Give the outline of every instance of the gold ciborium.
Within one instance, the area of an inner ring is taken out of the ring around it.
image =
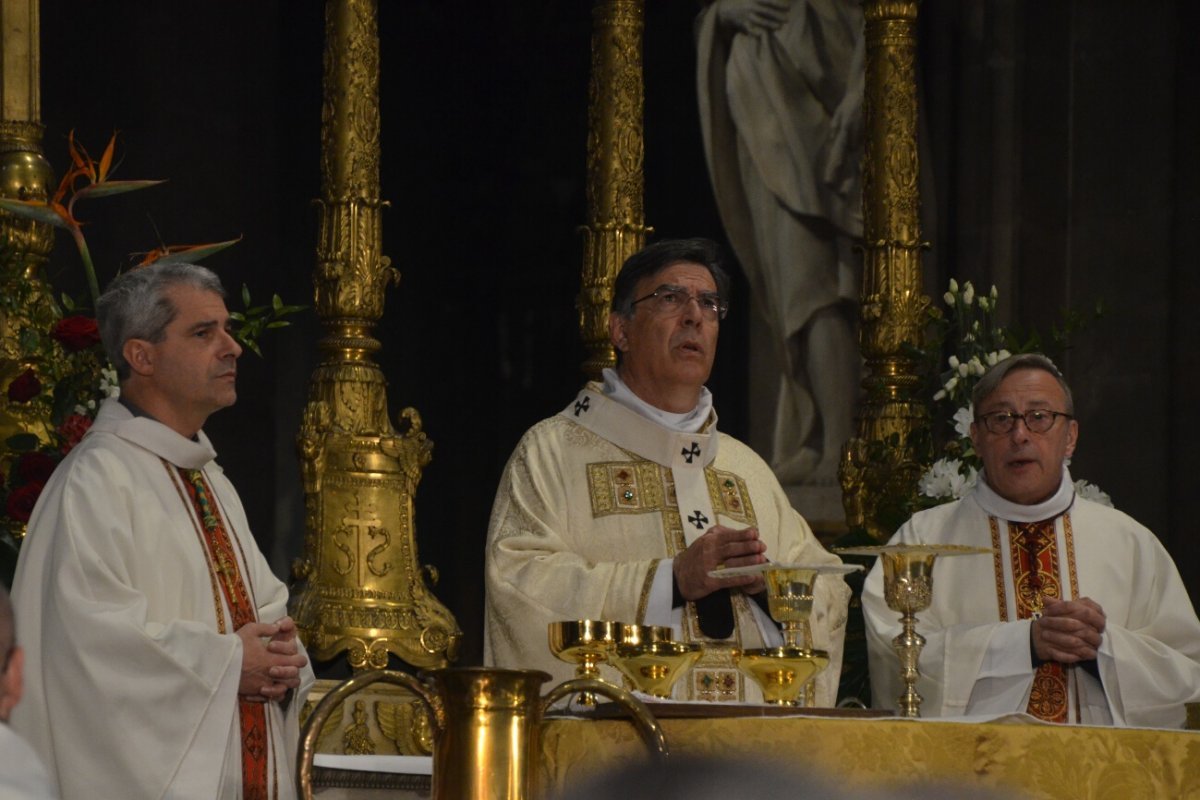
[[[901,716],[915,718],[920,716],[919,709],[923,699],[915,688],[919,677],[918,659],[926,639],[916,631],[917,612],[927,610],[931,603],[933,587],[932,570],[937,556],[965,555],[991,553],[990,549],[958,545],[898,544],[874,547],[836,548],[835,553],[850,555],[878,556],[882,565],[885,602],[890,609],[901,613],[902,632],[891,641],[900,661],[900,673],[906,689],[897,700]]]
[[[812,705],[813,699],[807,696],[802,704],[801,696],[816,675],[827,666],[830,657],[826,651],[800,647],[785,646],[744,650],[738,658],[738,667],[758,684],[762,691],[766,703],[790,706]]]
[[[646,640],[639,643],[618,643],[612,662],[638,691],[660,698],[670,698],[673,687],[679,677],[693,666],[702,654],[702,646],[698,643],[689,643],[664,640]]]
[[[553,655],[563,661],[576,664],[576,678],[591,680],[602,680],[598,665],[608,660],[625,631],[630,636],[638,635],[635,629],[643,626],[631,626],[618,622],[598,620],[569,620],[553,622],[548,625],[549,649]],[[593,692],[581,692],[577,698],[579,705],[594,706],[596,702]]]
[[[782,646],[743,650],[738,659],[739,668],[753,679],[760,687],[765,701],[772,704],[811,707],[815,702],[815,686],[811,680],[829,663],[829,655],[826,651],[814,649],[809,623],[813,602],[813,587],[819,574],[843,575],[863,568],[857,565],[820,565],[780,564],[768,562],[764,564],[718,570],[710,573],[715,577],[762,574],[766,584],[769,614],[780,626],[784,641]]]

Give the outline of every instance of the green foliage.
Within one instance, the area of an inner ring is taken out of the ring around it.
[[[258,342],[265,331],[289,326],[290,322],[282,318],[303,311],[308,306],[284,304],[279,295],[274,293],[270,305],[251,306],[251,296],[247,285],[243,284],[241,296],[245,311],[231,311],[230,316],[234,323],[234,336],[244,348],[252,351],[260,357],[263,355]]]

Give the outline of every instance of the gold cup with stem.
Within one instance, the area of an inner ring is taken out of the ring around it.
[[[758,684],[766,702],[777,705],[812,706],[815,702],[815,685],[813,680],[829,663],[829,652],[814,649],[809,621],[813,603],[813,588],[818,575],[824,573],[845,574],[862,568],[855,565],[815,565],[769,563],[730,570],[718,570],[716,574],[762,574],[766,584],[769,614],[780,626],[784,642],[782,646],[742,650],[738,660],[739,668]]]
[[[553,622],[548,625],[549,648],[552,654],[559,659],[576,665],[576,678],[602,680],[598,665],[609,660],[623,634],[624,629],[638,626],[628,626],[620,622],[597,620],[566,620]],[[592,692],[581,692],[575,700],[584,706],[594,706],[597,700]],[[633,631],[629,631],[630,637],[637,634]]]
[[[914,543],[866,547],[835,548],[836,553],[848,555],[879,556],[882,569],[885,601],[888,608],[901,614],[902,633],[893,638],[892,643],[900,662],[900,675],[905,688],[897,700],[901,717],[920,718],[920,706],[923,699],[915,688],[919,678],[919,657],[926,640],[916,629],[917,613],[927,609],[931,606],[933,589],[932,572],[937,556],[968,555],[990,553],[988,548],[946,544],[939,545]]]

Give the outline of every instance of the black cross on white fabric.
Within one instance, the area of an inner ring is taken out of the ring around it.
[[[590,397],[585,395],[581,401],[577,401],[574,405],[574,416],[579,417],[582,412],[586,413],[589,409],[590,403]]]
[[[699,509],[695,510],[693,515],[688,517],[688,521],[694,525],[698,529],[703,529],[709,520]]]
[[[693,461],[693,458],[700,455],[701,453],[698,443],[693,441],[689,450],[687,447],[680,452],[685,458],[686,462],[690,465]]]

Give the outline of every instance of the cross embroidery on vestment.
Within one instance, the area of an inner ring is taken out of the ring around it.
[[[693,458],[700,455],[701,453],[698,443],[693,441],[690,449],[685,448],[680,452],[685,458],[686,462],[690,465],[693,461]]]

